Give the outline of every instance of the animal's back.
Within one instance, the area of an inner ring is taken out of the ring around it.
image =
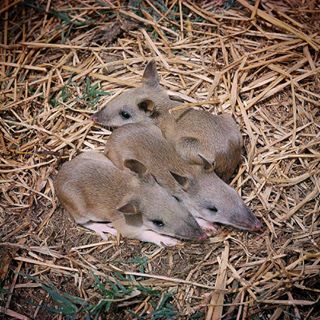
[[[128,192],[128,181],[129,177],[127,173],[116,168],[109,159],[106,158],[103,154],[95,152],[84,152],[72,160],[63,164],[59,172],[55,181],[55,188],[58,198],[64,206],[74,217],[77,222],[79,216],[85,216],[89,219],[90,212],[94,212],[95,217],[100,216],[103,221],[107,213],[111,214],[119,203]]]
[[[189,165],[179,156],[175,149],[173,144],[166,140],[163,136],[160,129],[156,126],[152,124],[135,123],[123,126],[115,130],[110,137],[106,145],[105,153],[111,160],[116,165],[121,168],[125,158],[133,158],[143,162],[151,173],[168,187],[174,189],[176,184],[169,171],[171,171],[180,175],[189,175],[190,171]]]
[[[226,114],[218,115],[213,115],[205,111],[192,109],[188,109],[175,116],[175,126],[174,130],[168,131],[169,135],[164,133],[169,140],[174,141],[178,152],[184,159],[191,162],[200,164],[201,160],[197,155],[200,154],[210,161],[214,161],[217,174],[225,180],[229,178],[240,161],[241,156],[242,140],[241,134],[237,125],[230,115]]]

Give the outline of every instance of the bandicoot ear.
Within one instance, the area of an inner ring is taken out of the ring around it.
[[[204,157],[203,155],[199,154],[198,155],[202,161],[203,163],[203,167],[206,172],[208,172],[208,173],[213,171],[215,166],[215,162],[213,161],[211,162]]]
[[[139,109],[143,110],[145,113],[152,114],[155,109],[155,104],[152,100],[148,99],[145,99],[138,103],[138,105]]]
[[[185,176],[183,176],[171,171],[169,171],[173,178],[181,185],[184,190],[187,190],[190,184],[189,178]]]
[[[124,166],[131,170],[132,171],[138,174],[139,177],[143,177],[147,175],[147,169],[145,165],[139,161],[135,159],[127,159],[125,160],[124,161]]]
[[[119,208],[117,210],[126,215],[134,215],[138,213],[139,205],[138,201],[136,200],[132,200],[127,203]]]
[[[156,87],[159,85],[160,79],[156,68],[156,64],[154,60],[152,60],[148,62],[144,70],[143,77],[142,75],[142,80],[143,84],[147,86]]]

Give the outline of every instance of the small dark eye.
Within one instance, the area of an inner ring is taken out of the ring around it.
[[[176,202],[181,202],[180,198],[176,197],[178,196],[174,196],[172,197],[178,201]]]
[[[164,226],[164,222],[162,220],[154,219],[156,220],[151,220],[153,224],[157,226],[157,227],[161,227],[160,228]]]
[[[131,114],[126,111],[122,111],[119,113],[122,118],[125,119],[130,119],[131,118]]]
[[[214,206],[212,206],[207,209],[213,212],[217,212],[219,210]]]

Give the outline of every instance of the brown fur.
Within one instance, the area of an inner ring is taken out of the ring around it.
[[[201,155],[198,156],[202,161],[202,166],[198,165],[191,165],[180,157],[171,143],[164,138],[159,128],[152,124],[135,123],[122,126],[113,131],[106,145],[105,152],[106,156],[120,169],[124,168],[125,159],[132,158],[144,163],[147,168],[160,184],[165,187],[185,204],[198,220],[201,219],[210,222],[217,222],[252,231],[260,228],[261,224],[245,205],[235,190],[230,187],[216,175],[210,162]]]
[[[154,179],[146,170],[143,164],[135,160],[126,160],[127,165],[138,174],[139,178],[127,169],[119,170],[102,154],[95,152],[87,152],[78,156],[71,161],[63,165],[55,181],[55,188],[58,198],[77,223],[85,225],[91,222],[111,222],[120,233],[127,237],[153,242],[157,244],[177,242],[170,238],[157,235],[161,234],[188,239],[200,238],[204,235],[199,226],[187,209],[180,204],[163,188],[156,183]],[[152,222],[155,220],[163,222],[163,226],[159,227]]]
[[[230,115],[226,114],[218,115],[213,115],[204,111],[192,109],[185,111],[175,111],[170,114],[169,110],[179,104],[175,101],[171,100],[167,93],[160,85],[159,79],[154,60],[147,64],[142,78],[143,84],[141,87],[128,90],[111,101],[101,110],[93,116],[94,120],[106,126],[117,127],[130,123],[144,122],[145,123],[154,123],[159,126],[166,138],[173,143],[179,154],[186,160],[191,163],[201,164],[198,154],[202,154],[206,159],[214,164],[216,173],[224,180],[226,181],[230,178],[241,159],[242,137],[237,125]],[[127,120],[122,116],[124,111],[131,116]]]

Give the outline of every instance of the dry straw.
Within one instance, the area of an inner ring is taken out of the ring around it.
[[[222,9],[223,1],[130,1],[130,9],[119,1],[6,1],[1,4],[0,77],[1,81],[0,110],[0,179],[1,183],[0,248],[0,315],[17,319],[61,319],[68,314],[99,314],[99,306],[108,309],[108,319],[122,316],[126,319],[164,318],[225,319],[316,319],[319,315],[320,232],[319,227],[320,191],[320,136],[319,132],[320,64],[320,8],[317,1],[308,0],[256,1],[254,6],[246,0],[228,1],[233,6],[227,10]],[[58,204],[53,187],[53,180],[61,163],[70,159],[83,150],[94,149],[102,150],[110,131],[92,124],[89,116],[127,88],[138,86],[144,64],[153,57],[157,62],[162,85],[185,102],[180,108],[201,107],[213,113],[229,112],[233,114],[244,136],[243,160],[232,182],[251,209],[264,222],[265,230],[259,235],[223,228],[203,244],[189,243],[177,248],[165,249],[117,237],[104,242],[90,232],[74,224]],[[94,275],[100,279],[100,288],[94,285]]]

